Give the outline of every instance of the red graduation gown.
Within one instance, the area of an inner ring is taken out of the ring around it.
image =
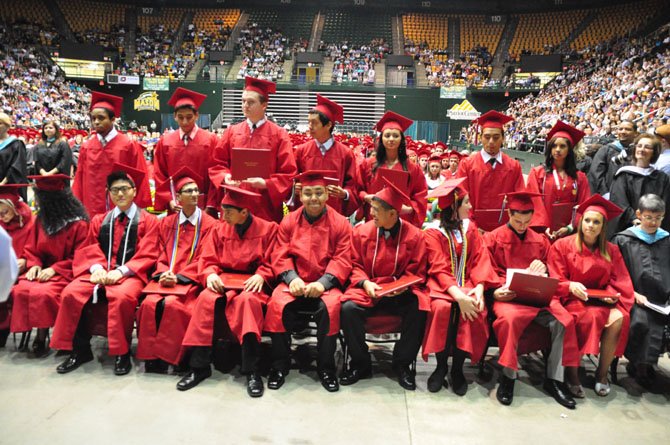
[[[499,194],[525,190],[525,185],[520,165],[517,161],[502,153],[502,164],[497,163],[495,168],[484,162],[480,151],[460,161],[457,174],[458,178],[465,177],[463,184],[469,194],[469,198],[473,208],[473,216],[475,210],[487,210],[494,209],[501,210],[503,199]],[[486,227],[488,231],[496,227]],[[477,224],[484,229],[483,224]]]
[[[79,155],[78,166],[72,186],[72,190],[75,196],[82,201],[90,217],[108,212],[107,203],[106,180],[108,175],[112,173],[114,163],[122,163],[147,173],[146,164],[141,147],[130,139],[125,134],[119,133],[103,147],[95,135],[82,144]],[[137,192],[135,203],[142,208],[146,208],[152,206],[148,174],[141,184],[136,184]],[[114,208],[110,201],[109,208]]]
[[[272,172],[271,177],[266,179],[267,188],[262,190],[243,185],[241,186],[262,194],[260,205],[256,207],[255,215],[270,221],[281,222],[283,215],[283,202],[288,199],[292,185],[292,180],[297,171],[291,142],[286,131],[274,123],[267,121],[252,133],[246,121],[243,121],[227,129],[218,143],[214,152],[213,164],[209,171],[209,177],[217,193],[210,193],[207,205],[218,209],[222,196],[218,189],[223,182],[226,174],[230,173],[231,159],[231,152],[233,148],[255,148],[272,150],[271,156],[272,164],[270,171]]]
[[[280,224],[277,239],[277,245],[272,254],[272,267],[276,276],[293,269],[306,284],[317,280],[327,273],[333,275],[342,286],[348,279],[352,269],[351,256],[351,243],[352,229],[348,220],[327,205],[325,214],[311,225],[304,216],[302,208],[292,212]],[[297,298],[291,295],[286,284],[282,283],[275,288],[269,301],[265,322],[265,331],[279,333],[286,331],[282,320],[283,308]],[[328,336],[337,334],[339,330],[341,290],[334,286],[321,296],[328,310],[330,321]]]
[[[142,210],[137,230],[137,242],[134,256],[124,264],[134,273],[125,277],[114,285],[105,286],[105,290],[108,307],[107,322],[107,334],[110,355],[122,355],[128,353],[132,333],[135,309],[142,291],[147,281],[147,274],[156,261],[156,254],[153,244],[147,242],[147,235],[156,229],[158,222],[154,216]],[[95,285],[82,277],[89,274],[91,265],[99,264],[106,268],[107,260],[104,251],[107,247],[100,246],[98,238],[105,214],[99,214],[92,219],[84,246],[76,250],[73,262],[74,281],[66,286],[61,295],[61,304],[55,324],[51,344],[54,349],[71,350],[73,338],[84,306],[91,299]],[[120,245],[123,237],[124,226],[115,221],[112,251],[112,256],[115,260],[118,250],[124,247]],[[115,261],[111,261],[114,267]]]
[[[340,187],[344,188],[349,194],[349,200],[336,199],[331,197],[328,201],[328,205],[332,207],[342,214],[348,216],[355,212],[359,206],[358,195],[359,186],[358,173],[358,168],[352,151],[345,145],[338,141],[334,141],[330,149],[323,156],[315,140],[311,140],[303,144],[296,146],[294,154],[299,174],[309,170],[333,170],[337,172],[337,176],[340,180]]]
[[[428,315],[422,351],[424,361],[429,354],[443,351],[446,346],[452,304],[457,304],[453,298],[447,291],[451,286],[457,285],[457,281],[453,273],[448,240],[441,230],[429,227],[425,232],[425,236],[428,253],[428,284],[431,300],[431,311]],[[462,289],[467,292],[481,282],[486,289],[495,286],[497,279],[489,255],[475,224],[466,219],[467,258],[464,283]],[[479,361],[486,348],[489,332],[486,307],[475,320],[470,321],[460,318],[456,342],[457,348],[469,354],[472,361]],[[463,243],[457,245],[457,253],[460,259]]]
[[[556,187],[553,173],[547,173],[544,166],[537,166],[530,170],[527,182],[529,191],[537,192],[544,195],[541,199],[544,205],[542,212],[537,211],[537,207],[531,223],[532,227],[551,227],[551,220],[552,205],[556,204],[571,203],[578,206],[591,196],[591,193],[587,177],[583,172],[578,171],[576,180],[566,175],[565,182]]]
[[[520,339],[524,333],[531,333],[527,329],[540,311],[545,309],[553,315],[565,328],[562,362],[564,366],[578,366],[579,358],[576,334],[572,317],[561,304],[559,299],[555,296],[548,307],[542,308],[514,303],[514,300],[508,302],[494,301],[493,308],[496,318],[493,324],[500,350],[499,363],[503,366],[518,370],[518,352]],[[490,252],[493,266],[499,279],[498,287],[504,286],[507,269],[527,269],[533,260],[538,259],[546,264],[550,244],[546,236],[527,229],[524,240],[520,239],[511,228],[505,225],[485,234],[483,238],[485,244]],[[528,334],[524,337],[530,349],[537,350],[545,347],[541,338],[529,338]]]
[[[187,166],[202,177],[204,183],[203,188],[200,192],[204,195],[206,204],[210,186],[208,170],[211,165],[211,160],[218,140],[215,134],[203,129],[198,128],[194,139],[185,146],[178,130],[163,135],[156,145],[154,159],[154,177],[157,184],[164,183],[182,167]],[[155,195],[155,210],[167,210],[169,202],[173,199],[169,190],[157,189]]]
[[[381,300],[379,298],[371,299],[358,284],[365,279],[378,283],[388,283],[410,274],[424,279],[424,283],[411,286],[410,290],[418,298],[420,310],[430,311],[430,299],[425,284],[427,268],[427,252],[423,232],[411,224],[403,223],[397,236],[387,238],[378,235],[379,230],[375,225],[373,220],[354,228],[353,232],[351,253],[353,266],[350,280],[351,284],[342,297],[342,301],[352,300],[361,307],[372,307]]]
[[[548,265],[551,276],[559,279],[558,296],[575,321],[580,354],[600,354],[600,337],[608,319],[611,307],[592,303],[585,303],[568,293],[570,281],[580,282],[589,289],[604,289],[621,295],[615,306],[623,315],[623,327],[615,353],[618,357],[622,355],[626,346],[630,319],[629,315],[634,299],[634,289],[625,263],[618,247],[608,241],[607,248],[611,262],[602,257],[598,251],[592,252],[586,247],[580,253],[575,242],[577,234],[557,240],[551,247],[548,257]]]
[[[241,239],[234,227],[226,223],[221,223],[209,233],[204,245],[204,249],[199,261],[199,282],[206,288],[207,278],[211,273],[220,274],[225,272],[261,275],[268,286],[273,282],[274,274],[270,264],[270,254],[275,245],[278,224],[254,217]],[[253,292],[234,290],[226,290],[223,295],[206,289],[198,297],[183,342],[183,346],[211,346],[214,338],[215,308],[216,301],[222,297],[226,298],[225,316],[231,331],[241,344],[245,334],[253,333],[260,342],[263,323],[263,309],[269,297],[265,291]]]
[[[405,220],[420,228],[425,220],[427,208],[427,185],[425,177],[420,167],[413,162],[407,161],[407,171],[409,174],[408,195],[411,201],[412,213],[400,216]],[[370,220],[370,205],[364,202],[364,197],[369,194],[374,194],[381,190],[381,186],[377,178],[377,172],[373,173],[373,168],[376,162],[376,158],[369,158],[364,160],[360,165],[359,177],[361,189],[359,193],[360,202],[362,203],[364,213],[366,220]],[[392,169],[401,171],[404,169],[399,162],[394,165]]]
[[[49,328],[54,324],[58,310],[62,290],[72,279],[72,262],[75,250],[86,240],[89,222],[80,220],[69,224],[53,236],[48,236],[44,231],[40,223],[34,224],[22,256],[26,261],[27,270],[34,266],[39,266],[43,268],[51,267],[56,271],[56,275],[47,282],[29,281],[22,276],[12,290],[13,306],[13,313],[11,323],[11,332],[24,332],[34,328]]]
[[[138,344],[136,357],[141,360],[160,359],[173,364],[178,364],[183,356],[182,343],[200,287],[198,273],[198,260],[204,249],[208,233],[218,225],[218,221],[201,211],[200,236],[194,254],[189,262],[189,257],[196,232],[196,228],[188,221],[179,227],[179,235],[176,258],[173,267],[173,272],[192,281],[185,296],[149,294],[145,297],[137,312]],[[147,240],[158,254],[154,276],[159,275],[169,270],[172,257],[177,223],[181,213],[176,213],[163,218],[159,223],[157,229],[150,233]],[[159,329],[156,324],[156,306],[164,300],[164,307]]]

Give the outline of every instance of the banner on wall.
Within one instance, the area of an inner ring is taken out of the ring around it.
[[[169,77],[143,77],[143,89],[153,91],[169,91]]]
[[[465,99],[467,94],[467,88],[464,86],[447,86],[449,87],[442,86],[440,89],[440,99]]]
[[[447,117],[454,120],[473,120],[479,117],[481,113],[477,111],[473,105],[467,100],[463,100],[460,104],[455,104],[447,113]]]
[[[153,91],[141,93],[134,101],[134,111],[160,111],[160,103],[159,98],[157,93]]]

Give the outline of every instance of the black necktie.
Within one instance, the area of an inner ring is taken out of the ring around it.
[[[252,124],[252,132],[256,130],[257,129],[257,125],[256,124]]]
[[[491,158],[488,162],[491,166],[493,168],[494,168],[496,163],[496,159],[495,158]]]
[[[119,224],[123,225],[125,222],[127,218],[127,215],[123,212],[121,212],[116,218]]]

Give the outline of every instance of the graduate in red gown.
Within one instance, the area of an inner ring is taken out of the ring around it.
[[[245,88],[242,95],[242,110],[246,120],[227,128],[215,149],[213,164],[209,172],[213,186],[229,185],[238,186],[261,194],[261,203],[257,208],[256,215],[269,221],[281,222],[283,215],[283,204],[290,196],[293,178],[297,172],[292,145],[287,133],[283,128],[268,120],[265,114],[268,104],[270,94],[276,92],[276,86],[273,82],[247,77],[245,81]],[[231,154],[233,148],[254,148],[271,150],[270,178],[250,177],[240,182],[232,179],[231,172]],[[211,193],[208,202],[208,207],[217,207],[221,200],[221,194]]]
[[[199,109],[207,96],[184,88],[180,87],[175,90],[168,104],[174,107],[174,118],[179,126],[178,130],[163,134],[156,145],[154,151],[154,174],[156,183],[161,184],[169,181],[182,167],[187,166],[204,180],[199,190],[203,198],[203,203],[207,203],[210,185],[208,170],[211,165],[211,160],[218,140],[215,134],[198,127]],[[156,191],[154,209],[163,211],[167,209],[171,212],[180,211],[179,207],[169,188]]]
[[[543,194],[544,208],[534,213],[531,227],[545,227],[547,236],[552,240],[571,234],[574,230],[572,218],[574,214],[572,209],[582,203],[591,196],[588,180],[585,174],[577,169],[574,148],[584,136],[583,132],[558,120],[547,135],[547,142],[545,152],[545,163],[530,170],[527,182],[529,190]],[[559,215],[562,209],[563,214]]]
[[[575,328],[572,317],[561,304],[559,298],[553,298],[548,306],[541,307],[524,304],[515,301],[516,293],[505,286],[508,269],[521,269],[532,275],[547,275],[548,271],[546,264],[550,244],[546,236],[528,229],[534,216],[534,205],[532,199],[539,194],[532,192],[513,192],[506,195],[509,220],[507,224],[483,235],[484,241],[490,252],[494,268],[499,279],[499,283],[493,294],[493,310],[496,316],[493,326],[498,341],[500,352],[499,363],[503,368],[496,396],[499,402],[504,405],[510,405],[513,400],[513,392],[518,369],[517,349],[522,335],[531,333],[527,328],[533,324],[549,328],[552,340],[550,353],[547,358],[547,378],[544,385],[545,390],[560,404],[570,409],[574,409],[576,405],[568,390],[564,385],[564,366],[577,366],[579,358]],[[537,349],[542,349],[545,345],[538,341]]]
[[[28,184],[5,184],[0,187],[0,225],[8,234],[11,238],[12,246],[19,264],[18,273],[21,274],[25,271],[26,260],[20,258],[34,222],[34,217],[30,208],[22,199],[19,193],[19,189],[28,186]],[[0,347],[5,346],[10,330],[11,299],[0,303]]]
[[[353,270],[350,279],[351,284],[342,298],[341,324],[351,358],[350,368],[341,375],[340,384],[351,385],[361,379],[371,376],[371,360],[365,340],[365,319],[381,312],[402,316],[401,339],[394,344],[393,365],[397,372],[399,385],[408,390],[416,390],[415,371],[410,368],[421,346],[425,324],[426,314],[430,309],[430,300],[425,286],[427,261],[426,248],[422,231],[398,217],[403,205],[409,205],[411,199],[385,178],[386,187],[377,193],[371,203],[373,220],[356,227],[353,234],[352,253]],[[376,296],[382,289],[380,284],[390,283],[409,276],[420,278],[420,282],[383,297]]]
[[[576,234],[560,239],[553,244],[548,254],[548,265],[551,276],[559,279],[558,296],[575,321],[580,354],[589,354],[600,355],[596,376],[595,393],[601,396],[609,395],[610,389],[607,374],[610,365],[615,356],[622,356],[628,339],[629,315],[634,299],[634,290],[628,270],[618,247],[606,241],[607,221],[620,214],[622,210],[596,193],[577,209],[579,220]],[[580,383],[576,367],[568,367],[567,378],[571,391],[575,397],[585,397]],[[595,298],[590,290],[604,290],[607,298]]]
[[[268,380],[268,388],[277,389],[282,386],[290,365],[290,333],[299,323],[297,312],[303,310],[316,311],[315,318],[317,325],[317,365],[319,377],[324,388],[332,393],[340,388],[335,373],[336,367],[334,355],[336,347],[336,338],[340,328],[340,303],[341,291],[351,272],[351,226],[346,218],[327,205],[328,195],[324,173],[320,171],[308,171],[295,178],[302,184],[301,199],[303,207],[290,213],[280,224],[276,246],[272,253],[272,266],[275,274],[281,282],[274,290],[269,302],[265,322],[265,330],[271,333],[273,352],[273,364]]]
[[[169,189],[171,179],[175,192],[175,202],[180,210],[160,220],[157,229],[150,233],[147,242],[154,245],[152,249],[158,257],[151,281],[151,286],[159,285],[160,293],[151,292],[149,288],[144,289],[145,297],[137,312],[138,340],[136,359],[146,360],[145,371],[161,373],[167,372],[168,364],[178,365],[182,358],[182,342],[198,294],[201,290],[198,272],[198,261],[206,247],[204,241],[210,231],[216,228],[218,221],[205,213],[197,207],[203,180],[197,173],[187,167],[181,167],[165,184]]]
[[[423,355],[425,360],[429,354],[436,353],[437,367],[428,379],[428,390],[436,392],[446,385],[448,349],[453,349],[453,360],[451,372],[452,387],[456,394],[462,396],[467,392],[467,382],[463,373],[463,364],[468,355],[473,363],[480,360],[486,348],[489,333],[488,328],[487,311],[484,300],[484,291],[496,284],[498,279],[492,266],[489,253],[476,226],[468,217],[471,207],[466,190],[462,188],[463,179],[447,180],[441,187],[430,193],[428,197],[437,197],[441,219],[430,224],[424,232],[428,251],[428,284],[431,300],[431,311],[428,315],[423,345]],[[455,344],[447,344],[453,302],[459,305],[461,315]]]
[[[409,162],[407,158],[404,132],[412,125],[413,121],[396,113],[389,111],[376,124],[375,129],[381,133],[376,149],[376,155],[365,160],[360,166],[360,178],[361,190],[359,194],[366,220],[370,220],[370,203],[375,194],[383,188],[382,169],[390,169],[407,173],[406,184],[396,183],[411,199],[411,204],[403,207],[401,214],[401,218],[421,228],[426,216],[427,204],[427,186],[424,174],[419,165]]]
[[[107,334],[110,354],[115,356],[115,375],[124,375],[130,372],[131,366],[129,347],[133,328],[135,311],[140,296],[147,282],[147,276],[156,262],[156,253],[152,243],[147,242],[148,235],[159,225],[156,218],[138,207],[133,201],[136,195],[136,184],[142,183],[145,172],[120,164],[114,164],[111,173],[107,178],[107,189],[114,207],[108,213],[96,215],[91,222],[87,238],[83,246],[76,251],[73,263],[73,274],[75,278],[61,293],[61,304],[55,324],[51,346],[55,349],[72,351],[70,355],[57,369],[58,373],[69,373],[93,358],[90,343],[91,334],[88,330],[87,312],[85,306],[107,302]]]
[[[37,218],[21,256],[26,262],[27,273],[22,276],[12,290],[13,305],[11,324],[11,332],[30,332],[34,327],[38,329],[31,351],[37,356],[41,356],[48,352],[46,338],[49,328],[54,325],[63,288],[72,280],[72,262],[75,250],[81,246],[87,236],[88,226],[88,217],[82,203],[74,197],[69,186],[70,180],[69,175],[56,174],[49,176],[28,176],[36,182],[35,195],[39,210]]]
[[[329,197],[328,205],[347,217],[355,212],[359,205],[358,196],[358,169],[353,152],[349,147],[334,139],[332,134],[336,123],[343,123],[344,115],[344,108],[337,103],[317,93],[317,105],[308,114],[309,134],[313,139],[296,147],[294,154],[299,174],[309,170],[331,170],[335,172],[335,178],[339,180],[338,185],[332,184],[327,185]],[[296,183],[294,192],[297,200],[300,195],[300,184]]]
[[[503,202],[502,194],[525,190],[525,185],[520,164],[515,160],[502,153],[501,148],[504,141],[504,125],[514,119],[495,111],[489,111],[474,121],[481,127],[481,134],[482,150],[462,160],[459,165],[457,177],[466,179],[462,186],[468,191],[473,210],[471,215],[478,227],[485,231],[490,231],[505,223],[506,214],[502,214],[503,218],[499,218]]]
[[[141,147],[114,128],[114,121],[121,115],[123,99],[119,97],[93,91],[91,98],[90,117],[96,134],[81,145],[76,172],[72,187],[73,193],[83,203],[91,218],[99,214],[104,214],[112,207],[108,201],[106,187],[106,179],[112,172],[112,168],[115,163],[128,165],[145,173],[141,183],[137,183],[137,196],[135,201],[138,206],[142,208],[150,207],[152,203],[148,180],[146,164]]]
[[[264,385],[259,369],[261,336],[264,319],[263,315],[274,279],[274,275],[270,262],[270,254],[274,247],[278,228],[278,224],[251,215],[251,209],[256,207],[261,198],[260,194],[232,186],[224,186],[227,191],[221,203],[224,222],[210,233],[205,241],[205,249],[199,261],[199,280],[206,288],[199,296],[182,345],[192,349],[189,362],[190,372],[177,383],[177,389],[184,391],[192,388],[211,375],[212,345],[216,338],[215,326],[224,320],[237,341],[242,345],[241,373],[247,376],[247,391],[250,397],[259,397],[263,395]],[[221,274],[239,274],[246,275],[242,289],[227,287],[227,278]]]

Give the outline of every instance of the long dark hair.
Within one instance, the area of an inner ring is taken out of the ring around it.
[[[35,195],[39,209],[37,217],[42,227],[47,234],[51,236],[57,233],[72,222],[80,220],[89,221],[89,217],[83,205],[73,194],[70,188],[68,187],[60,191],[46,191],[35,188]]]
[[[571,142],[566,138],[562,138],[565,139],[568,146],[568,153],[566,158],[564,167],[567,175],[576,180],[578,168],[577,170],[574,148]],[[554,136],[546,143],[545,154],[545,163],[544,167],[546,172],[551,172],[554,166],[554,162],[552,154],[552,149],[556,144],[558,137]]]
[[[376,149],[376,162],[372,169],[373,175],[378,168],[385,165],[387,157],[386,150],[383,144],[382,135],[383,137],[383,131],[379,137]],[[400,132],[401,136],[401,141],[398,150],[398,159],[404,171],[408,171],[408,158],[406,148],[406,142],[404,134],[401,130]]]
[[[45,127],[50,124],[54,127],[56,131],[54,137],[56,142],[57,141],[62,137],[59,125],[54,121],[50,120],[45,120],[42,125],[41,137],[41,141],[46,144],[47,138],[47,137],[44,131]]]
[[[440,226],[447,231],[452,230],[459,230],[462,226],[462,220],[458,216],[458,210],[462,204],[464,199],[465,196],[455,200],[455,202],[451,205],[441,210],[440,215]]]

